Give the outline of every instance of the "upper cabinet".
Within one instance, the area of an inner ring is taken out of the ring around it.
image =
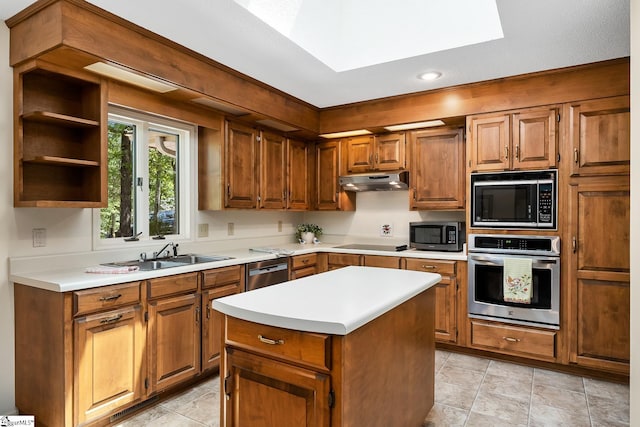
[[[42,62],[30,62],[14,69],[14,207],[89,207],[94,208],[106,206],[106,97],[103,93],[104,89],[100,79],[86,74],[67,70]]]
[[[465,154],[463,128],[440,128],[436,129],[413,131],[409,133],[409,141],[411,157],[410,174],[410,189],[412,196],[410,202],[411,209],[447,210],[464,208],[465,196]]]
[[[572,146],[571,175],[576,176],[626,174],[630,173],[630,105],[628,96],[621,96],[580,102],[571,103],[569,107],[569,139]]]
[[[320,210],[355,210],[355,193],[342,191],[338,182],[341,171],[342,142],[339,140],[331,140],[317,143],[315,157],[316,162],[315,173],[315,209]]]
[[[470,171],[487,171],[545,169],[557,166],[558,133],[557,123],[559,119],[558,107],[553,106],[526,109],[507,112],[473,115],[467,117],[467,127],[469,134],[468,154]]]
[[[238,123],[228,122],[225,143],[225,208],[308,210],[310,205],[310,181],[309,173],[311,162],[308,145],[301,141],[291,140],[275,132],[263,131]],[[200,206],[213,206],[209,203]]]
[[[227,121],[226,127],[225,150],[225,208],[257,208],[257,184],[259,176],[257,168],[258,164],[259,150],[258,131],[250,127]]]
[[[346,168],[348,173],[357,173],[373,171],[381,171],[400,170],[405,169],[405,133],[391,133],[373,136],[362,136],[350,138],[345,141],[346,147]]]

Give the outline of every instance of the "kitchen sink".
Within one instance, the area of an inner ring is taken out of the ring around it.
[[[233,257],[214,255],[210,256],[191,254],[186,254],[184,255],[179,255],[170,259],[172,263],[173,262],[191,264],[196,264],[200,263],[213,262],[231,259]]]
[[[174,257],[149,260],[138,260],[118,262],[108,263],[102,264],[106,266],[116,266],[120,267],[127,266],[137,266],[142,271],[149,271],[184,266],[188,264],[195,264],[220,261],[225,260],[232,259],[233,257],[215,255],[209,256],[193,254],[185,254]]]

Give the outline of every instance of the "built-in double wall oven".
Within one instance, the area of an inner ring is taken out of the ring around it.
[[[559,329],[560,287],[560,238],[556,236],[538,236],[486,234],[469,234],[468,239],[468,273],[469,277],[468,306],[469,317],[521,324],[553,329]]]

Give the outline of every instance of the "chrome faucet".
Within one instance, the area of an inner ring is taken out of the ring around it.
[[[170,242],[165,245],[157,252],[153,252],[153,257],[154,259],[161,258],[167,258],[171,256],[171,254],[167,248],[171,248],[173,253],[173,257],[176,257],[178,252],[178,244],[174,244],[173,242]],[[163,256],[163,253],[167,254]]]

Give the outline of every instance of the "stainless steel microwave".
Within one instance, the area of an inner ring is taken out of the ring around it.
[[[420,250],[457,252],[463,251],[463,246],[465,242],[465,222],[410,222],[410,247]]]
[[[513,229],[544,229],[555,230],[557,226],[557,170],[544,170],[538,171],[503,172],[493,173],[471,173],[471,227]]]

